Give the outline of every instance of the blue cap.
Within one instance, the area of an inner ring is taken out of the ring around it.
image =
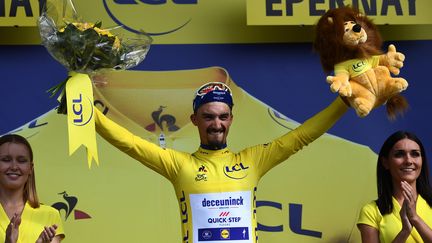
[[[209,82],[211,83],[207,83],[202,86],[197,90],[196,95],[193,102],[193,111],[196,112],[201,105],[211,102],[221,102],[225,103],[231,108],[232,108],[234,104],[233,103],[232,94],[230,89],[226,84],[219,82]]]

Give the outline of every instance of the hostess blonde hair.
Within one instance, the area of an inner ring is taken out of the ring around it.
[[[36,208],[40,207],[40,203],[37,194],[36,188],[34,168],[33,159],[33,152],[31,146],[27,140],[27,139],[19,135],[15,134],[8,134],[1,137],[0,138],[0,146],[4,144],[9,142],[10,143],[21,144],[27,147],[28,153],[29,151],[31,166],[31,173],[29,176],[27,181],[24,186],[23,197],[24,201],[29,203],[31,207]]]

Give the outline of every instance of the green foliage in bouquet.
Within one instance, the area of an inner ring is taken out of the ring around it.
[[[115,68],[116,66],[121,64],[125,54],[129,51],[126,47],[121,45],[117,36],[112,35],[109,31],[100,29],[101,25],[101,21],[93,25],[86,23],[70,23],[66,25],[66,27],[58,31],[57,36],[57,41],[53,43],[53,50],[62,54],[64,60],[71,70],[93,71],[104,68]]]
[[[60,83],[48,90],[51,97],[60,92],[58,113],[66,114],[66,97],[65,86],[69,79],[76,73],[81,73],[90,75],[107,70],[125,70],[136,66],[143,61],[151,45],[152,38],[143,31],[133,35],[121,26],[118,26],[107,29],[101,29],[102,23],[83,20],[78,14],[72,0],[46,0],[46,6],[38,20],[38,25],[42,43],[47,49],[51,56],[63,65],[69,72],[69,77]]]

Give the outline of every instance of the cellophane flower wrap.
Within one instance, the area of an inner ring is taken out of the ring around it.
[[[97,21],[85,21],[78,15],[72,0],[47,0],[45,8],[39,19],[38,24],[42,43],[53,57],[72,73],[81,73],[92,75],[107,69],[114,70],[123,70],[131,68],[143,61],[150,47],[152,41],[151,37],[143,32],[140,34],[133,34],[119,26],[107,28],[103,27],[102,23]],[[67,79],[47,91],[53,96],[61,91],[60,97],[61,99],[58,109],[58,113],[66,114],[66,99],[64,90]]]
[[[68,78],[48,90],[52,97],[60,92],[59,97],[60,104],[57,110],[58,113],[67,114],[69,145],[69,155],[71,155],[82,145],[87,148],[87,157],[89,168],[93,159],[98,163],[94,114],[93,94],[91,77],[105,70],[123,70],[131,68],[143,61],[149,49],[152,39],[144,33],[132,34],[121,27],[105,28],[100,21],[85,21],[78,15],[72,0],[47,0],[45,8],[39,19],[38,24],[42,43],[47,49],[49,53],[69,71]]]

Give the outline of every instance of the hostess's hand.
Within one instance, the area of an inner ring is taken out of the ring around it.
[[[401,208],[401,209],[399,213],[401,218],[402,223],[402,227],[401,231],[400,231],[392,242],[395,243],[405,243],[409,236],[413,227],[411,223],[408,218],[407,213],[407,202],[405,199],[404,201]]]
[[[400,214],[401,219],[402,223],[402,231],[408,232],[410,233],[412,229],[412,225],[410,221],[409,220],[407,209],[408,202],[405,199],[402,206],[402,207],[399,214]]]
[[[396,51],[396,47],[392,44],[388,46],[388,51],[387,53],[380,56],[380,60],[379,61],[380,65],[386,66],[392,74],[397,75],[400,73],[400,68],[404,67],[403,66],[403,63],[405,59],[405,55],[401,53]]]
[[[57,224],[56,226],[55,224],[51,226],[45,226],[43,231],[41,233],[39,237],[36,242],[37,243],[50,243],[56,235]]]
[[[416,201],[418,196],[416,192],[412,186],[405,181],[401,181],[401,187],[404,198],[403,206],[406,212],[406,216],[408,219],[411,226],[415,228],[421,237],[424,242],[432,242],[432,228],[417,214],[416,209]]]
[[[402,191],[404,196],[404,204],[406,204],[406,213],[409,220],[412,221],[416,219],[417,219],[418,216],[416,210],[416,205],[417,195],[415,195],[414,191],[410,184],[408,182],[404,181],[402,181],[401,184]]]
[[[9,225],[7,226],[5,239],[5,243],[16,243],[18,239],[19,233],[19,226],[21,222],[21,220],[20,215],[16,214],[14,214],[14,215],[11,219]]]
[[[350,97],[352,94],[352,89],[350,84],[348,75],[344,74],[339,74],[335,76],[327,76],[326,81],[330,84],[330,88],[332,92],[339,92],[339,94],[343,97]]]

